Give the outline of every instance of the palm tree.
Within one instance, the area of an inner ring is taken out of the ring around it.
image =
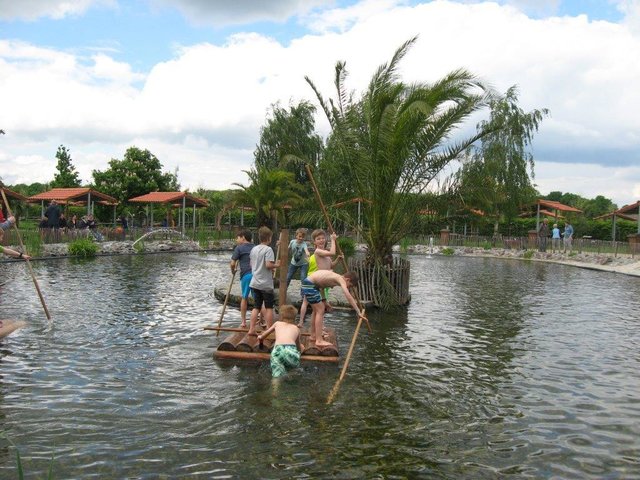
[[[397,73],[398,65],[417,39],[413,37],[397,50],[389,63],[380,66],[360,99],[356,99],[344,88],[347,71],[344,62],[337,62],[335,69],[335,84],[338,97],[326,101],[310,79],[305,78],[315,93],[332,127],[320,173],[339,170],[342,174],[341,186],[348,198],[356,197],[373,200],[363,205],[362,215],[368,228],[363,234],[368,247],[370,261],[378,265],[392,252],[392,246],[405,237],[416,220],[420,206],[419,199],[431,182],[446,165],[459,158],[470,145],[486,133],[482,132],[471,137],[454,141],[450,140],[454,130],[473,113],[488,103],[490,96],[485,85],[464,69],[455,70],[436,82],[407,84],[400,81]],[[357,221],[352,218],[351,226],[357,229]]]
[[[302,202],[304,198],[300,195],[302,187],[295,182],[295,177],[293,173],[281,170],[271,170],[264,168],[253,168],[245,172],[249,177],[251,184],[247,186],[235,183],[240,189],[236,194],[235,200],[241,205],[255,208],[258,226],[265,225],[273,230],[277,229],[278,219],[284,219],[285,207],[292,207]]]

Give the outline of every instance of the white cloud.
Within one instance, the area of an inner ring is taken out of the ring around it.
[[[225,25],[238,25],[256,22],[272,21],[283,22],[293,16],[302,15],[319,6],[326,6],[328,2],[324,0],[279,0],[275,1],[253,0],[154,0],[157,5],[172,5],[192,22],[199,25],[206,24],[218,26]]]
[[[618,0],[614,2],[617,4],[617,8],[625,15],[624,22],[629,28],[637,34],[640,34],[640,0]]]
[[[0,19],[13,19],[17,18],[31,21],[41,17],[50,17],[54,19],[60,19],[68,16],[84,14],[91,7],[95,5],[102,5],[113,6],[117,0],[44,0],[0,0]]]
[[[364,88],[377,65],[388,60],[395,49],[412,35],[421,34],[418,42],[402,64],[402,77],[408,81],[432,81],[457,67],[466,67],[502,91],[518,83],[523,109],[548,107],[551,113],[533,142],[539,171],[537,179],[541,189],[571,191],[589,196],[606,194],[619,204],[635,201],[638,187],[637,171],[629,165],[640,164],[640,119],[636,111],[640,101],[640,39],[624,24],[589,22],[586,16],[532,20],[515,8],[494,3],[464,4],[439,1],[411,7],[371,2],[306,18],[322,33],[297,37],[286,46],[257,33],[236,34],[221,46],[206,43],[178,46],[174,58],[157,64],[145,77],[104,53],[89,58],[18,42],[0,41],[0,127],[8,132],[1,139],[0,167],[7,182],[28,176],[33,181],[49,181],[53,176],[55,150],[60,143],[68,147],[84,180],[90,180],[91,169],[105,169],[110,158],[120,158],[131,144],[151,150],[169,170],[179,166],[179,177],[184,187],[228,188],[232,182],[246,182],[242,169],[249,168],[259,132],[271,103],[315,99],[303,76],[309,75],[324,95],[333,95],[333,68],[337,60],[346,60],[350,74],[347,85],[360,92]],[[26,170],[16,159],[41,158],[42,166]],[[553,178],[559,161],[569,164],[561,168],[581,173],[580,178],[569,173]],[[580,180],[585,172],[593,172],[597,181]],[[635,183],[619,174],[636,175]],[[319,113],[320,124],[326,134],[326,124]]]
[[[640,166],[630,166],[613,170],[600,165],[588,164],[569,164],[545,162],[537,162],[535,182],[539,191],[545,195],[553,191],[558,191],[574,193],[587,198],[593,198],[598,195],[602,195],[613,200],[620,207],[627,204],[634,203],[640,198]]]

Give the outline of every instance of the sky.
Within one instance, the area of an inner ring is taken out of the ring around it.
[[[418,40],[400,66],[402,81],[433,82],[455,69],[466,68],[500,93],[517,84],[522,109],[550,109],[533,141],[536,186],[543,195],[553,191],[571,192],[590,198],[603,194],[620,206],[640,200],[640,0],[501,0],[497,1],[325,0],[73,0],[0,0],[0,130],[0,177],[5,184],[51,182],[55,172],[57,147],[65,145],[84,184],[92,182],[92,170],[106,170],[111,159],[121,159],[131,145],[152,152],[161,162],[165,171],[177,171],[182,188],[228,189],[235,182],[246,185],[261,129],[274,103],[286,108],[304,99],[318,105],[304,77],[309,76],[325,96],[333,96],[333,71],[337,61],[346,61],[349,74],[346,85],[359,95],[378,66],[388,61],[402,43],[417,34]],[[474,133],[476,122],[489,117],[486,109],[462,127],[459,134]],[[324,138],[329,132],[328,124],[318,108],[317,129]]]

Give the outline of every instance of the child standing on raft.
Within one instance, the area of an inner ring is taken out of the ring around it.
[[[252,278],[250,284],[253,293],[254,305],[251,315],[248,335],[256,336],[256,325],[259,313],[264,304],[265,310],[265,319],[267,327],[271,327],[273,319],[274,295],[274,288],[272,271],[280,266],[280,261],[274,261],[274,252],[270,245],[272,237],[272,232],[268,227],[264,226],[259,229],[258,234],[260,245],[255,246],[250,253],[250,261],[252,273]]]
[[[307,231],[305,228],[297,228],[295,236],[297,237],[289,242],[289,250],[291,254],[291,261],[288,269],[286,283],[288,289],[291,281],[297,270],[300,270],[300,280],[306,278],[308,271],[310,254],[305,239]]]
[[[323,339],[324,316],[326,299],[324,297],[324,289],[340,285],[347,300],[360,317],[364,317],[364,311],[360,311],[357,303],[349,291],[351,287],[357,287],[358,281],[358,275],[354,272],[347,272],[343,276],[329,270],[318,270],[307,277],[302,283],[301,292],[301,296],[307,299],[308,303],[312,306],[312,316],[309,343],[315,343],[315,346],[320,348],[332,345]]]
[[[308,274],[300,279],[302,280],[313,273],[318,270],[333,270],[342,255],[338,256],[335,260],[331,259],[336,255],[337,241],[337,236],[335,233],[331,234],[331,245],[328,251],[326,248],[326,232],[321,229],[317,229],[312,232],[312,237],[315,248],[314,253],[310,258],[309,263]],[[300,313],[300,319],[298,326],[302,328],[308,305],[307,299],[303,295]],[[328,302],[328,293],[329,289],[326,289],[323,296],[325,303],[325,311],[330,312],[333,308]],[[311,327],[312,331],[314,327],[312,323]]]
[[[252,238],[252,233],[248,230],[243,230],[238,234],[236,239],[237,245],[232,254],[232,259],[230,263],[231,272],[235,273],[239,263],[240,269],[241,299],[240,305],[241,319],[240,328],[246,328],[246,314],[248,307],[248,298],[251,292],[250,284],[252,277],[252,273],[250,261],[250,253],[254,246],[251,242]]]

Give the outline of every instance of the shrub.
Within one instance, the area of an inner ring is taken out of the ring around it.
[[[26,251],[28,254],[34,257],[38,257],[42,255],[43,249],[43,242],[39,232],[37,231],[29,231],[28,234],[24,235],[24,243]]]
[[[338,237],[337,241],[340,248],[346,260],[355,254],[355,240],[349,237]]]
[[[136,252],[137,253],[141,253],[145,251],[145,245],[144,240],[140,240],[133,245],[133,247]]]
[[[86,258],[90,258],[95,256],[97,252],[98,247],[91,238],[82,238],[75,240],[69,244],[68,249],[69,254],[75,256]]]
[[[486,241],[479,245],[485,250],[490,250],[492,247],[491,243]]]
[[[523,253],[523,258],[526,259],[531,259],[533,256],[535,252],[532,250],[528,250]]]
[[[455,251],[454,249],[449,247],[446,247],[441,250],[441,253],[446,256],[451,256],[453,255]]]

